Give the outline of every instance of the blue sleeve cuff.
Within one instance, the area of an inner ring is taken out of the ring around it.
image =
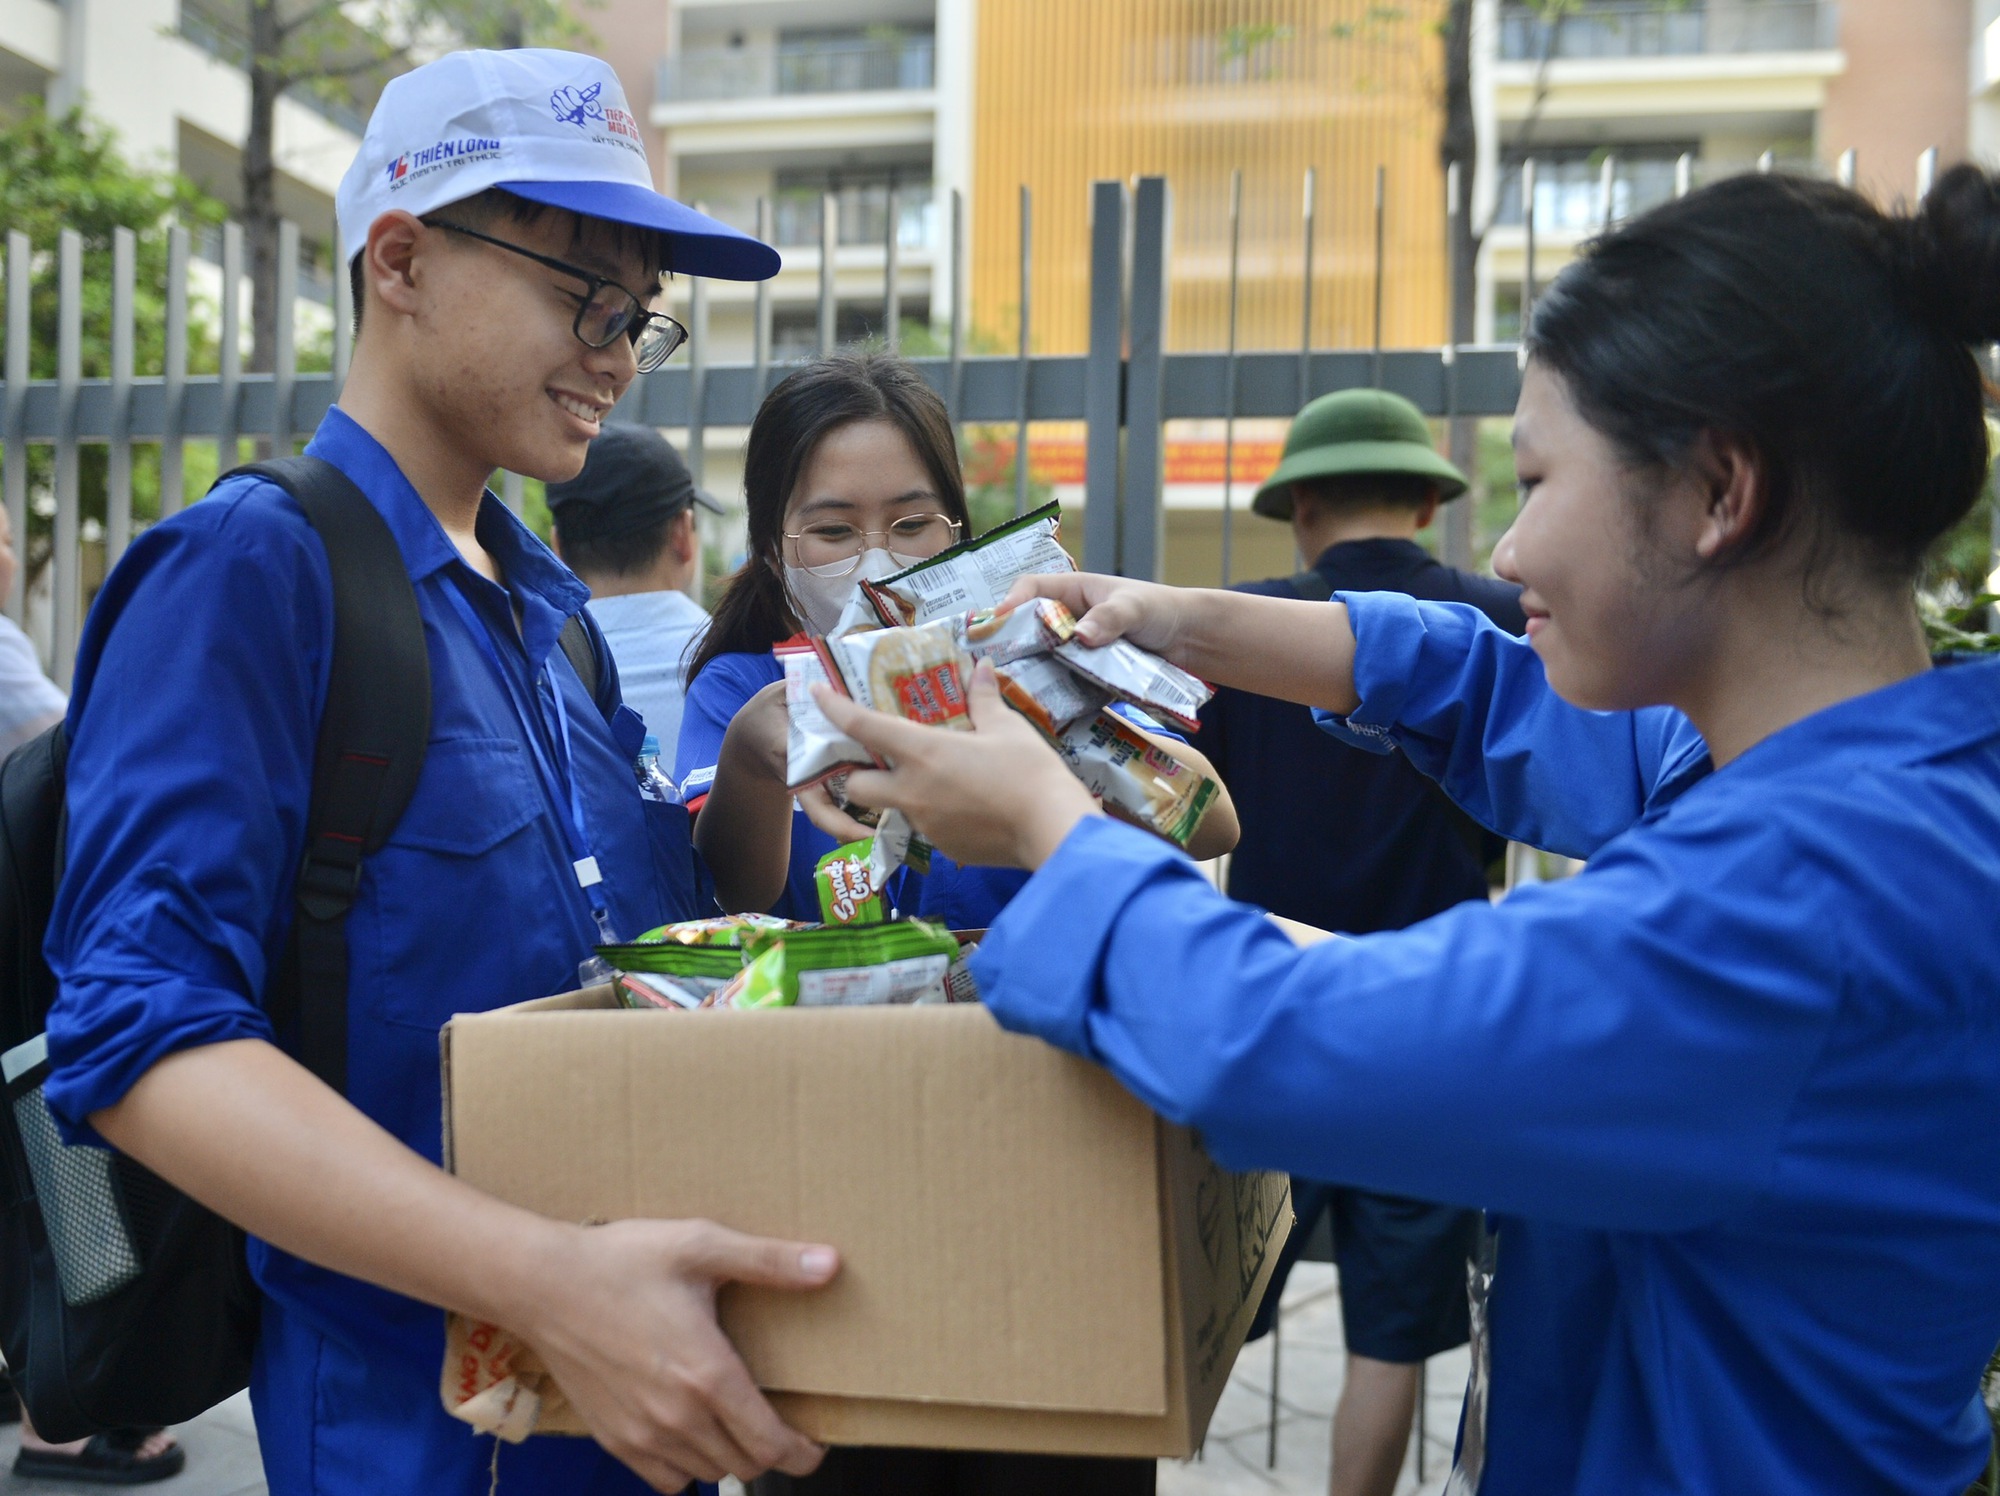
[[[1084,1022],[1099,987],[1101,966],[1119,914],[1131,897],[1163,867],[1184,863],[1184,854],[1159,838],[1099,815],[1084,818],[999,916],[970,962],[984,1002],[1004,1028],[1037,1036],[1059,1047],[1094,1059]]]
[[[1416,600],[1400,592],[1337,592],[1334,599],[1346,605],[1355,639],[1354,678],[1359,704],[1354,712],[1345,716],[1314,708],[1314,721],[1329,734],[1358,748],[1385,755],[1396,750],[1392,730],[1402,714],[1423,643],[1426,626]]]
[[[142,987],[111,983],[65,984],[64,1003],[52,1012],[49,1033],[51,1066],[44,1097],[67,1142],[102,1145],[87,1118],[118,1103],[151,1067],[169,1054],[205,1045],[244,1039],[274,1040],[267,1016],[236,993],[201,989],[171,979]],[[87,1029],[76,1024],[77,1017],[90,1015]]]

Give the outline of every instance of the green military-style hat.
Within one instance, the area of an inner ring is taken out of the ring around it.
[[[1350,389],[1315,398],[1297,415],[1288,431],[1282,461],[1253,497],[1251,508],[1257,515],[1288,522],[1294,513],[1290,485],[1297,481],[1337,476],[1391,474],[1422,476],[1437,483],[1441,499],[1454,499],[1470,486],[1461,471],[1435,450],[1427,422],[1415,405],[1399,395],[1375,389]]]

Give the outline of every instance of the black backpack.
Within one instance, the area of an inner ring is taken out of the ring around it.
[[[59,723],[0,764],[0,1001],[0,1064],[7,1100],[0,1117],[0,1342],[20,1395],[42,1438],[63,1441],[110,1429],[182,1423],[248,1385],[260,1300],[247,1268],[243,1233],[122,1153],[62,1143],[41,1091],[48,1067],[44,1026],[57,986],[42,951],[66,843],[64,726]],[[299,502],[326,549],[332,577],[334,628],[328,692],[320,724],[293,930],[265,1002],[282,1044],[331,1087],[346,1091],[347,915],[357,894],[362,862],[385,842],[417,785],[430,726],[429,660],[420,616],[400,548],[379,512],[342,472],[317,457],[288,457],[237,469],[284,487]],[[592,640],[574,617],[560,636],[563,650],[596,700],[599,674]]]

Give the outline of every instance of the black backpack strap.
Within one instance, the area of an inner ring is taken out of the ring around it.
[[[595,650],[589,632],[580,615],[571,615],[565,622],[559,635],[559,645],[593,701],[600,703],[600,673]]]
[[[380,848],[399,820],[417,785],[429,733],[431,696],[427,643],[405,559],[384,518],[346,475],[323,459],[294,455],[235,469],[277,484],[295,497],[326,548],[332,579],[334,624],[327,696],[317,739],[305,845],[296,885],[296,914],[288,950],[270,994],[271,1015],[281,1034],[293,1029],[298,1059],[327,1084],[344,1093],[347,1073],[348,952],[345,921],[358,893],[362,862]]]

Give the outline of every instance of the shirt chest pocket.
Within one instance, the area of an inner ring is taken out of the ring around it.
[[[550,872],[560,861],[546,824],[547,800],[521,746],[503,739],[449,739],[430,742],[417,792],[388,841],[369,862],[363,896],[350,923],[352,994],[358,1008],[433,1033],[453,1012],[505,1002],[542,993],[531,988],[555,951],[567,952],[571,942],[558,887]]]
[[[463,857],[477,856],[494,848],[545,811],[545,799],[519,744],[503,739],[449,739],[429,743],[418,788],[383,850],[400,847]]]

